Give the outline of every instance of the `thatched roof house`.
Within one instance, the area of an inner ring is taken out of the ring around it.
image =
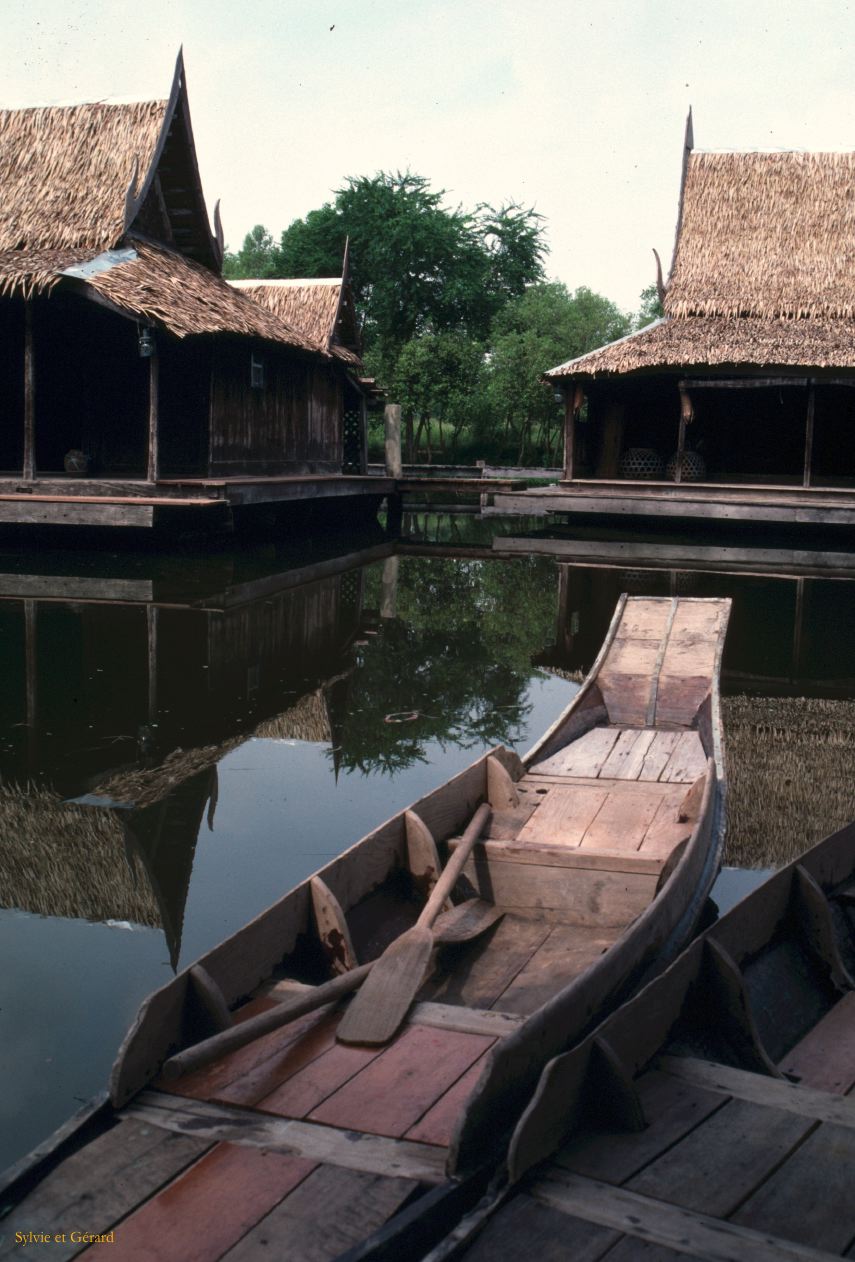
[[[659,286],[665,317],[630,336],[553,368],[545,376],[567,392],[570,431],[585,395],[592,427],[585,430],[586,450],[576,450],[567,476],[626,477],[683,477],[717,482],[765,482],[808,487],[855,475],[855,449],[850,438],[855,357],[855,153],[705,152],[694,150],[691,114],[687,125],[676,240],[669,279]],[[699,452],[700,459],[679,454],[683,443]],[[651,453],[646,462],[629,451]],[[673,452],[671,474],[664,468]]]
[[[128,105],[102,104],[0,111],[0,339],[7,351],[0,366],[0,396],[10,420],[0,436],[0,470],[24,479],[80,472],[156,483],[161,476],[341,471],[344,396],[359,393],[345,339],[338,354],[333,334],[321,321],[294,323],[270,305],[256,302],[222,279],[223,239],[218,207],[211,228],[203,196],[192,132],[183,60],[179,54],[169,99]]]

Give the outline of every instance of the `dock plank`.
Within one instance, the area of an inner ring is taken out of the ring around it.
[[[126,1119],[63,1161],[3,1220],[0,1258],[16,1253],[15,1232],[69,1232],[71,1224],[87,1224],[79,1229],[103,1234],[147,1196],[151,1196],[211,1148],[211,1142],[197,1137],[171,1134],[136,1121]],[[75,1256],[85,1246],[69,1241],[27,1246],[26,1257],[62,1260]]]
[[[765,1231],[833,1253],[841,1253],[855,1237],[855,1202],[852,1197],[852,1171],[855,1160],[855,1131],[828,1123],[820,1125],[806,1140],[733,1215],[733,1221],[758,1231]]]
[[[796,1075],[804,1085],[825,1091],[846,1094],[855,1086],[855,993],[849,991],[834,1006],[781,1061],[779,1067],[784,1073]]]
[[[184,1262],[207,1262],[220,1257],[316,1168],[316,1163],[304,1159],[227,1144],[219,1144],[155,1197],[141,1206],[116,1228],[116,1245],[122,1262],[173,1262],[178,1257]]]
[[[709,1215],[691,1211],[548,1167],[544,1175],[532,1183],[529,1194],[542,1203],[603,1226],[625,1232],[629,1236],[715,1262],[828,1262],[829,1255],[824,1251],[717,1219]]]
[[[597,1262],[620,1237],[620,1233],[585,1221],[538,1202],[524,1192],[520,1192],[511,1199],[488,1223],[469,1248],[461,1256],[464,1262],[495,1262],[501,1258],[525,1258],[534,1256],[541,1262]]]
[[[310,1113],[311,1120],[342,1128],[401,1138],[458,1080],[495,1040],[489,1037],[419,1026],[411,1026],[365,1068]]]
[[[411,1180],[373,1175],[331,1167],[319,1167],[224,1256],[224,1262],[256,1262],[259,1257],[286,1262],[331,1262],[383,1225],[401,1206],[416,1186]]]
[[[636,1087],[648,1125],[640,1132],[616,1131],[612,1128],[586,1129],[564,1146],[555,1157],[556,1163],[572,1172],[605,1182],[623,1183],[695,1129],[724,1104],[722,1096],[711,1090],[677,1081],[670,1075],[651,1069],[636,1081]]]
[[[680,1141],[632,1178],[626,1185],[630,1191],[691,1210],[725,1218],[788,1157],[815,1125],[813,1121],[794,1114],[741,1100],[731,1100]]]

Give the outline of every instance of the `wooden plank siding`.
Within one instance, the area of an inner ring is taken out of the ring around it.
[[[243,473],[268,474],[296,471],[340,471],[342,456],[342,381],[340,372],[325,363],[316,364],[296,354],[265,344],[229,342],[217,348],[212,375],[210,473],[228,474]],[[263,369],[264,386],[250,386],[252,357]]]

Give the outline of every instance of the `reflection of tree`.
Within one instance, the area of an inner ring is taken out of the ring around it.
[[[401,561],[397,599],[398,618],[381,623],[377,633],[358,649],[358,668],[352,678],[346,710],[335,716],[338,764],[346,770],[394,772],[426,758],[428,742],[467,748],[496,743],[519,743],[530,707],[524,698],[534,652],[549,643],[553,632],[555,571],[548,561],[530,557],[509,563],[403,557]],[[366,605],[379,606],[380,567],[367,574]],[[386,715],[419,712],[411,722],[386,722]]]

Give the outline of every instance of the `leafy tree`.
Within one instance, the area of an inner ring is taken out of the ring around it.
[[[640,304],[639,310],[635,318],[635,329],[640,329],[660,318],[665,314],[659,295],[656,283],[652,283],[642,290],[639,300]]]
[[[389,384],[391,395],[400,403],[407,434],[414,433],[413,445],[416,451],[420,448],[423,436],[427,435],[427,457],[431,459],[431,420],[437,424],[441,456],[455,458],[459,438],[463,430],[479,427],[485,403],[486,370],[483,346],[456,329],[451,332],[428,332],[407,342],[399,352]]]
[[[540,379],[546,369],[625,335],[631,329],[632,320],[611,301],[583,286],[571,294],[563,283],[553,282],[531,286],[523,295],[507,304],[493,322],[489,374],[490,432],[509,458],[523,465],[537,452],[550,464],[556,459],[563,430],[563,413],[555,401],[552,388]]]
[[[223,269],[225,276],[231,279],[265,279],[277,274],[277,253],[275,243],[271,234],[264,226],[258,224],[246,236],[238,253],[225,255]]]

